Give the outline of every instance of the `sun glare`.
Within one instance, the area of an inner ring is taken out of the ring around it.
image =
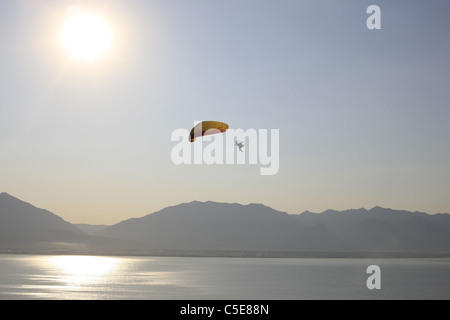
[[[56,256],[51,258],[49,262],[55,267],[61,270],[65,282],[75,284],[81,284],[85,283],[96,282],[100,279],[105,276],[115,268],[119,260],[119,259],[108,257],[82,256]]]
[[[87,61],[92,61],[96,60],[108,52],[111,47],[113,39],[113,32],[111,28],[101,15],[92,13],[86,13],[76,9],[64,22],[60,35],[60,41],[72,58]]]

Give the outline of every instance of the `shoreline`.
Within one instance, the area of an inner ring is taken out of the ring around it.
[[[113,256],[148,257],[170,257],[215,258],[319,258],[327,259],[332,258],[358,259],[365,258],[371,259],[378,258],[382,259],[425,258],[450,258],[450,253],[415,253],[375,252],[273,252],[251,251],[217,251],[195,250],[160,250],[128,252],[124,251],[102,251],[88,250],[84,251],[60,250],[0,250],[0,255],[76,255],[99,256]]]

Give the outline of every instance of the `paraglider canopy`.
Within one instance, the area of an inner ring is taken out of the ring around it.
[[[196,138],[201,136],[215,134],[224,132],[229,128],[228,124],[222,122],[214,121],[202,121],[196,125],[191,129],[189,138],[191,142],[195,141]]]

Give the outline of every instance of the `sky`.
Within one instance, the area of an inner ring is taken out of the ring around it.
[[[133,217],[140,217],[168,206],[196,200],[238,203],[261,203],[292,214],[377,206],[430,213],[450,213],[450,37],[449,2],[445,0],[424,1],[296,0],[101,0],[79,1],[51,0],[0,1],[0,190],[52,212],[73,223],[112,224]],[[228,123],[230,128],[279,129],[279,172],[274,175],[260,175],[260,166],[252,164],[228,165],[174,165],[170,154],[176,143],[171,138],[172,131],[181,128],[188,130],[199,120],[216,120]],[[73,58],[59,40],[64,23],[72,14],[73,5],[83,11],[99,13],[112,30],[113,38],[110,49],[95,61],[84,61]],[[377,4],[381,11],[381,30],[368,30],[366,7]]]

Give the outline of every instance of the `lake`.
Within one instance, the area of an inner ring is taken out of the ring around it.
[[[269,300],[328,299],[450,299],[450,258],[373,259],[365,258],[243,258],[155,257],[71,256],[59,255],[7,255],[0,255],[0,300],[23,299],[107,299],[122,300],[135,299],[158,300]],[[372,275],[366,272],[369,265],[376,265],[380,267],[379,280],[382,289],[369,290],[365,281]]]

